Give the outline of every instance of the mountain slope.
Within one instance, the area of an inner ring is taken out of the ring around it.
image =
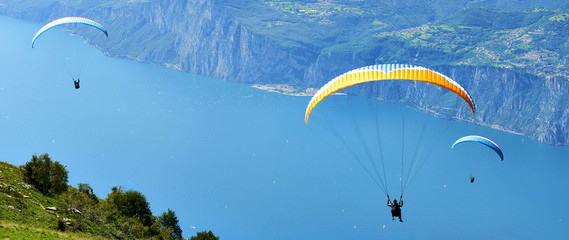
[[[569,47],[567,35],[569,4],[563,1],[457,0],[450,2],[442,0],[360,1],[341,0],[285,1],[255,0],[225,1],[190,0],[104,1],[100,0],[63,2],[56,0],[47,0],[40,3],[28,0],[7,0],[0,8],[0,14],[44,22],[67,15],[78,15],[95,18],[104,24],[111,34],[108,39],[88,32],[84,33],[90,43],[99,47],[107,55],[131,58],[198,74],[244,83],[282,83],[303,87],[319,87],[332,78],[348,70],[366,65],[386,63],[407,63],[427,66],[451,76],[469,90],[478,104],[478,112],[475,118],[462,119],[475,123],[525,135],[546,143],[569,145],[569,118],[567,96],[567,54]],[[466,106],[443,112],[432,107],[437,103],[419,100],[426,98],[425,93],[418,91],[403,99],[408,105],[448,118],[459,119]],[[391,101],[398,101],[376,91],[354,88],[352,92]]]
[[[45,196],[35,188],[24,181],[24,174],[21,168],[5,162],[0,162],[0,237],[11,239],[79,239],[97,237],[111,239],[153,239],[170,234],[169,230],[165,229],[154,219],[158,217],[151,216],[154,222],[151,226],[146,226],[135,216],[128,216],[120,211],[111,201],[109,196],[106,200],[99,199],[92,193],[85,192],[71,186],[63,193],[49,197]],[[122,189],[108,195],[123,194]],[[139,204],[131,201],[127,202],[132,206]]]

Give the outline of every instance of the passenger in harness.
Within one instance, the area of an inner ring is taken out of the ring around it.
[[[401,208],[403,205],[403,201],[401,200],[400,205],[395,198],[392,204],[389,199],[388,197],[387,206],[390,207],[391,207],[392,220],[394,220],[395,217],[399,217],[400,222],[403,222],[401,218]]]
[[[73,79],[74,84],[75,88],[75,89],[79,89],[80,87],[80,79],[78,78],[77,80]]]

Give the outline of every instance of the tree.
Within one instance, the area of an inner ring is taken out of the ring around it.
[[[190,239],[191,240],[219,240],[219,237],[214,235],[211,230],[208,232],[204,231],[200,232],[198,232],[196,236],[192,236]]]
[[[33,155],[31,160],[21,167],[24,173],[25,180],[32,185],[45,196],[51,196],[59,194],[67,190],[68,172],[62,164],[57,161],[53,162],[47,153],[39,156]]]
[[[182,239],[182,230],[180,226],[179,227],[179,222],[173,210],[168,209],[168,211],[163,213],[162,215],[158,217],[158,221],[162,227],[167,229],[171,227],[171,239]]]
[[[94,191],[93,190],[90,186],[89,184],[85,183],[79,183],[78,185],[78,189],[79,191],[84,193],[88,195],[89,196],[94,195]]]
[[[113,191],[107,196],[107,200],[109,203],[117,208],[119,212],[128,217],[134,217],[138,219],[143,225],[148,227],[152,225],[153,221],[153,217],[148,203],[145,196],[141,193],[137,191],[131,190],[123,191],[121,187],[113,187]]]
[[[78,186],[78,190],[83,193],[85,194],[93,200],[93,201],[98,202],[98,198],[97,197],[94,193],[93,189],[92,188],[89,184],[85,183],[79,183]]]

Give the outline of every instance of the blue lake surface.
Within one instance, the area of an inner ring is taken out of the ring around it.
[[[57,29],[38,41],[35,49],[30,48],[31,38],[43,24],[0,17],[0,28],[5,30],[0,45],[0,160],[19,166],[30,160],[33,154],[49,153],[52,158],[68,167],[70,184],[89,183],[99,197],[105,198],[114,185],[143,192],[156,216],[169,208],[176,211],[186,239],[199,231],[210,230],[223,239],[565,239],[569,234],[569,148],[542,144],[525,137],[469,124],[438,119],[406,109],[407,142],[411,145],[426,118],[429,125],[421,141],[436,146],[405,193],[403,212],[404,222],[392,221],[384,194],[361,166],[332,135],[316,128],[327,111],[334,116],[333,101],[342,101],[346,96],[333,96],[327,105],[319,106],[311,117],[308,127],[304,125],[304,110],[310,98],[289,96],[259,90],[243,84],[232,83],[129,60],[106,57],[98,50],[85,44],[81,38]],[[388,185],[391,195],[398,197],[401,150],[401,127],[390,123],[395,118],[385,118],[384,143]],[[78,50],[87,64],[81,67],[81,89],[76,91],[61,57],[47,46],[62,44]],[[489,150],[464,144],[451,151],[450,146],[457,138],[472,134],[486,136],[498,143],[504,151],[505,159],[502,163]],[[387,115],[399,116],[399,105],[381,104],[381,111]],[[372,100],[351,97],[350,101],[367,103]],[[347,142],[359,141],[354,136],[344,135]],[[413,156],[415,151],[410,146],[404,155]],[[478,176],[474,183],[469,182],[470,173]],[[440,129],[446,129],[439,139]]]

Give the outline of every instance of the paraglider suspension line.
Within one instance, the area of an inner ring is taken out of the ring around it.
[[[371,177],[378,180],[376,182],[380,183],[383,191],[387,194],[388,192],[386,181],[382,180],[381,175],[379,172],[378,168],[371,153],[370,148],[367,143],[360,128],[360,123],[359,125],[357,121],[357,117],[350,118],[361,145],[364,148],[368,161],[371,165],[376,176],[377,177]],[[368,173],[369,171],[365,166],[361,160],[361,159],[357,158],[360,163]],[[350,116],[355,116],[354,108],[347,108],[351,111]],[[349,148],[348,144],[342,138],[342,142],[346,143],[345,145]],[[357,154],[351,150],[350,150],[355,157]],[[349,99],[353,98],[348,97]],[[380,160],[383,162],[383,159]],[[371,176],[371,172],[369,175]],[[352,105],[354,104],[349,104]]]
[[[385,166],[384,161],[382,144],[380,127],[379,116],[379,107],[380,105],[378,100],[375,101],[376,106],[375,111],[375,122],[376,132],[378,143],[378,148],[381,164],[382,171],[385,185],[386,193],[387,197],[388,195],[389,190],[388,189],[387,178],[385,170]]]
[[[402,141],[401,148],[401,173],[400,177],[401,189],[403,189],[403,180],[402,180],[404,172],[404,162],[405,142],[405,122],[404,111],[403,109],[401,96],[400,85],[397,85],[397,86],[399,101],[398,101],[400,109],[401,117],[401,123],[402,121],[401,128],[402,133],[401,136]]]

